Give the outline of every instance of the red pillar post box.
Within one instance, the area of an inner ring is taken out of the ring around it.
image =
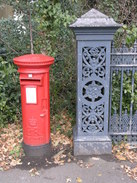
[[[26,55],[14,58],[14,62],[18,67],[18,71],[20,74],[21,99],[22,107],[23,132],[23,147],[26,154],[30,156],[38,156],[49,155],[50,151],[50,108],[49,85],[49,70],[52,63],[53,65],[54,59],[54,58],[40,54],[28,54],[30,55]]]

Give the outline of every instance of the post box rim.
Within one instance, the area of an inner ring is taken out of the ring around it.
[[[13,59],[14,63],[15,64],[19,66],[44,66],[48,65],[46,66],[53,64],[54,62],[54,58],[46,55],[40,54],[27,54],[22,56],[16,57]]]

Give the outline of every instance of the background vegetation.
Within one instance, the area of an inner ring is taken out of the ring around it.
[[[29,23],[29,17],[31,11],[32,28],[34,48],[35,53],[44,53],[55,57],[55,63],[52,67],[50,80],[51,84],[51,116],[58,116],[62,112],[66,112],[72,119],[73,124],[75,120],[75,115],[76,77],[75,39],[71,30],[69,30],[68,25],[74,21],[78,17],[93,7],[114,18],[117,22],[125,24],[117,33],[115,39],[116,45],[119,46],[124,38],[127,45],[131,47],[137,37],[137,0],[42,0],[33,1],[33,2],[26,0],[5,0],[0,0],[0,4],[6,3],[12,6],[16,14],[19,18],[15,21],[15,17],[0,20],[0,96],[0,127],[12,122],[19,121],[21,116],[20,97],[20,90],[17,69],[12,60],[16,56],[30,53]]]

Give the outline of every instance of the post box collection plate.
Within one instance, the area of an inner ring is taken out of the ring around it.
[[[37,102],[36,88],[37,87],[26,87],[26,103],[29,104],[36,104]]]

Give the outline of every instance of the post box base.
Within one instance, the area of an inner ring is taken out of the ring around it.
[[[26,156],[33,157],[41,157],[45,156],[46,157],[50,157],[52,155],[51,142],[51,140],[48,144],[37,146],[32,146],[28,145],[23,142],[22,144],[24,151],[26,155]]]

